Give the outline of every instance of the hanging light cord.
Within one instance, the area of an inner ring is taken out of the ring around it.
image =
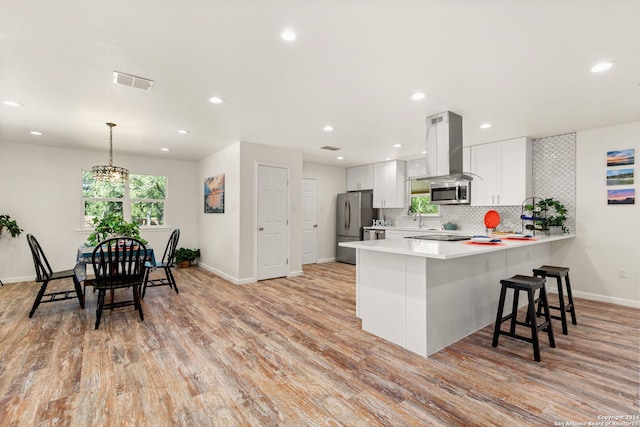
[[[112,139],[112,135],[113,127],[117,125],[113,123],[106,123],[110,128],[110,137],[109,156],[109,166],[113,166],[112,161],[113,156],[112,153],[112,144],[113,146]]]

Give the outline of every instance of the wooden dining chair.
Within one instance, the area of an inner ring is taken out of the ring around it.
[[[98,293],[95,328],[98,329],[104,307],[111,309],[134,305],[142,322],[144,318],[139,293],[145,274],[145,263],[147,259],[147,250],[144,244],[137,239],[120,237],[108,239],[98,244],[92,252],[92,263],[95,275],[94,286]],[[112,291],[131,287],[133,294],[133,300],[112,301],[105,304],[105,298],[107,290]]]
[[[41,303],[45,303],[70,299],[77,297],[81,306],[84,310],[84,296],[80,283],[75,274],[73,269],[54,272],[51,267],[46,257],[42,248],[36,238],[32,235],[28,233],[27,239],[31,252],[36,273],[36,282],[41,283],[40,289],[37,295],[32,308],[29,314],[29,319],[33,316],[36,310]],[[73,280],[75,290],[69,290],[46,293],[47,287],[51,281],[68,279],[70,278]]]
[[[179,291],[173,274],[171,270],[174,268],[175,254],[180,235],[180,229],[174,229],[167,243],[161,262],[157,262],[155,266],[148,260],[145,266],[146,270],[143,288],[141,294],[141,298],[144,298],[147,287],[163,286],[167,285],[175,290],[177,294]],[[151,272],[154,268],[163,269],[165,277],[156,279],[150,279]]]

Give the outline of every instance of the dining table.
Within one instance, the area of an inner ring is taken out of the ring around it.
[[[78,247],[75,268],[74,266],[74,271],[78,280],[85,283],[85,288],[92,283],[87,283],[87,281],[91,282],[93,280],[87,276],[87,265],[92,265],[92,255],[96,246],[87,245],[83,244]],[[156,265],[155,255],[153,248],[149,246],[146,246],[146,256],[148,265],[149,263],[154,269]]]

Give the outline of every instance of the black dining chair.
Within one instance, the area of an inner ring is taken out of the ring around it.
[[[161,262],[157,262],[155,266],[148,260],[145,266],[146,270],[143,288],[141,294],[141,298],[144,298],[147,287],[163,286],[167,285],[175,290],[177,294],[179,291],[173,274],[171,270],[174,268],[175,254],[180,235],[180,229],[174,229],[167,243]],[[165,276],[164,278],[150,279],[150,273],[154,268],[163,269]]]
[[[75,274],[73,269],[54,272],[51,267],[46,257],[42,248],[36,238],[32,235],[28,233],[27,239],[31,252],[36,272],[36,282],[41,283],[40,289],[37,295],[32,308],[29,314],[29,318],[31,318],[40,304],[43,303],[66,300],[78,297],[81,309],[84,309],[84,296],[81,285]],[[68,279],[70,278],[73,280],[75,290],[69,290],[46,293],[47,287],[51,281]]]
[[[137,239],[120,237],[108,239],[98,244],[92,252],[92,263],[95,275],[94,287],[98,292],[98,299],[96,315],[95,329],[98,329],[104,307],[112,309],[133,305],[138,312],[142,322],[144,318],[139,293],[145,274],[145,263],[147,259],[147,250],[144,244]],[[126,288],[132,288],[133,300],[116,301],[112,300],[105,304],[105,298],[107,290],[112,291]]]

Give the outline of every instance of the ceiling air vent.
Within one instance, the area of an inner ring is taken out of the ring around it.
[[[150,91],[154,85],[154,81],[144,78],[120,72],[114,71],[113,74],[113,79],[114,83],[145,90]]]
[[[341,149],[342,148],[330,146],[324,145],[326,146],[321,146],[320,149],[332,151],[337,151]]]

